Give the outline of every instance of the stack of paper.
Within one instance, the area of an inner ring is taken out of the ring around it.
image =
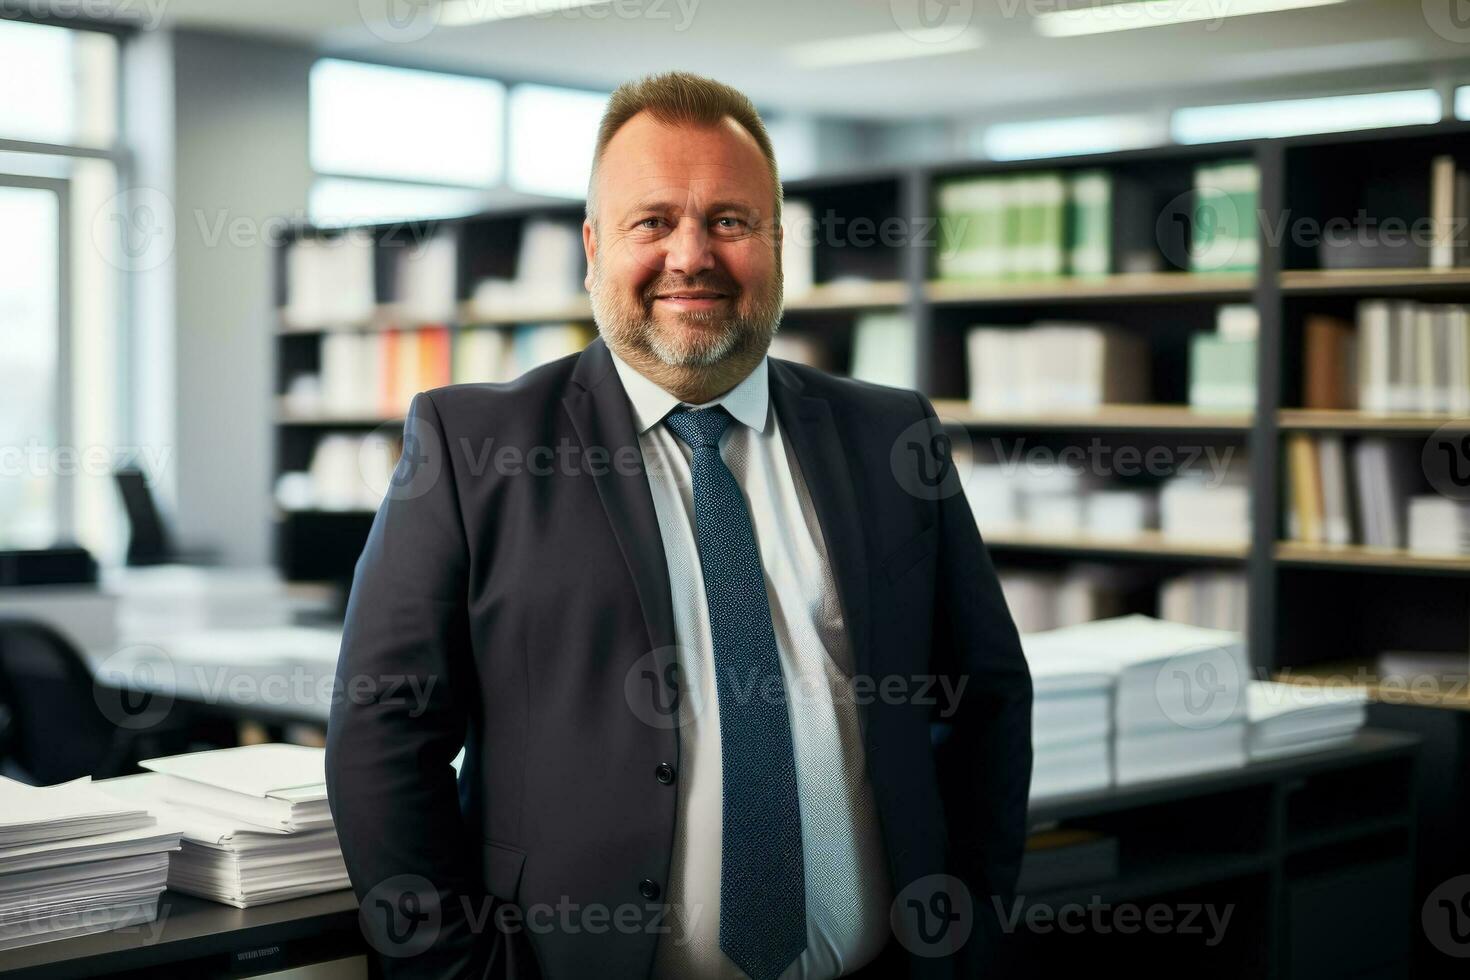
[[[1109,754],[1109,734],[1111,727],[1111,703],[1115,676],[1111,670],[1075,652],[1051,645],[1043,638],[1047,633],[1021,637],[1032,675],[1034,696],[1032,713],[1033,769],[1030,797],[1034,799],[1106,788],[1112,783]]]
[[[242,908],[348,887],[349,882],[335,831],[332,827],[293,833],[259,827],[239,819],[220,815],[199,808],[166,802],[167,777],[154,772],[106,781],[97,785],[121,799],[138,800],[183,830],[182,850],[169,867],[169,888]]]
[[[1238,766],[1246,761],[1245,737],[1246,715],[1244,686],[1249,674],[1243,641],[1238,633],[1171,623],[1137,614],[1057,629],[1025,638],[1026,653],[1039,661],[1070,656],[1114,674],[1113,737],[1114,780],[1120,785]]]
[[[95,789],[88,778],[50,787],[32,787],[0,776],[0,951],[153,921],[168,872],[168,853],[180,847],[180,830],[162,827],[145,809],[123,803]]]
[[[168,777],[162,787],[163,801],[238,819],[269,832],[296,832],[333,826],[326,793],[323,749],[296,745],[264,744],[193,753],[143,761],[140,766]]]
[[[145,568],[120,568],[103,570],[102,588],[119,601],[117,616],[119,633],[125,638],[160,636],[186,631],[219,628],[282,626],[290,623],[297,605],[290,597],[278,571],[270,567],[222,569],[169,564]]]
[[[1253,681],[1248,688],[1249,729],[1248,748],[1251,760],[1274,758],[1328,748],[1350,740],[1366,721],[1367,692],[1361,687],[1331,687],[1262,681]]]
[[[143,762],[152,772],[97,784],[118,799],[141,804],[182,829],[183,847],[168,869],[169,888],[242,908],[345,888],[350,884],[327,806],[324,779],[324,749],[270,744],[203,752]]]

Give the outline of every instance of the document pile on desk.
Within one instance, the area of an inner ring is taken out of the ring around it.
[[[1110,748],[1113,671],[1075,652],[1035,644],[1026,636],[1023,641],[1032,676],[1034,696],[1032,713],[1033,753],[1032,799],[1102,789],[1111,785]]]
[[[183,829],[183,844],[167,871],[169,888],[242,908],[346,888],[349,882],[326,798],[323,749],[270,743],[149,760],[140,764],[151,772],[97,783],[120,800],[133,801]]]
[[[1179,624],[1131,614],[1022,636],[1023,649],[1039,681],[1034,683],[1039,710],[1033,709],[1033,743],[1040,746],[1041,776],[1032,795],[1081,792],[1107,784],[1123,785],[1239,766],[1246,762],[1246,687],[1248,672],[1243,641],[1238,633]],[[1052,755],[1060,739],[1070,737],[1085,713],[1088,736],[1110,751],[1106,780],[1097,772],[1098,745],[1085,746],[1081,737],[1067,743],[1065,760]],[[1096,718],[1105,689],[1109,724],[1099,733]],[[1067,712],[1073,720],[1066,726],[1056,720],[1056,711]]]
[[[279,573],[271,568],[215,568],[168,564],[159,566],[104,569],[101,577],[103,591],[118,598],[117,629],[124,638],[146,638],[190,630],[282,626],[290,624],[295,606]]]
[[[49,787],[33,787],[0,776],[0,951],[155,921],[169,866],[169,852],[180,849],[180,830],[161,823],[143,807],[125,804],[97,789],[88,778]]]
[[[1248,707],[1250,726],[1248,749],[1251,760],[1276,758],[1329,748],[1349,741],[1366,722],[1367,691],[1360,687],[1335,687],[1264,681],[1253,681],[1248,692]]]

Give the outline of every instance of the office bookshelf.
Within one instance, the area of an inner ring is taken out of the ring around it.
[[[1299,239],[1292,222],[1351,218],[1361,211],[1414,222],[1430,215],[1430,162],[1447,153],[1470,165],[1470,125],[1444,123],[1352,133],[1160,148],[1034,161],[966,161],[838,174],[789,182],[784,193],[847,229],[899,224],[901,239],[818,237],[811,251],[812,289],[787,299],[782,335],[812,340],[839,372],[852,362],[856,323],[869,314],[901,314],[911,333],[915,385],[928,395],[951,432],[971,440],[1017,440],[1054,449],[1100,439],[1115,446],[1232,447],[1248,454],[1250,538],[1238,541],[1179,541],[1149,531],[1126,539],[1007,530],[987,533],[998,567],[1060,571],[1079,562],[1113,564],[1151,585],[1184,569],[1230,569],[1245,576],[1250,655],[1258,672],[1303,671],[1317,663],[1370,660],[1383,649],[1465,650],[1470,628],[1470,557],[1441,557],[1356,545],[1311,545],[1287,539],[1285,443],[1292,433],[1334,433],[1351,440],[1374,437],[1415,442],[1446,425],[1470,429],[1470,419],[1451,414],[1304,408],[1301,387],[1303,318],[1314,313],[1350,316],[1360,300],[1384,298],[1440,303],[1470,303],[1470,268],[1432,269],[1394,254],[1392,267],[1322,268],[1328,254]],[[278,251],[276,476],[306,467],[316,443],[330,433],[392,430],[397,412],[324,413],[296,408],[285,397],[292,375],[318,368],[320,339],[332,333],[414,329],[395,310],[385,241],[392,236],[452,235],[457,244],[454,305],[440,324],[452,334],[479,329],[513,331],[533,323],[591,322],[586,296],[491,308],[472,302],[477,278],[514,272],[518,236],[533,219],[577,225],[581,203],[517,208],[450,220],[361,228],[378,243],[373,274],[378,302],[348,323],[305,325],[286,320],[288,253],[295,242],[341,233],[339,229],[297,228]],[[1132,190],[1111,202],[1112,266],[1102,274],[958,278],[937,273],[939,190],[957,179],[1044,174],[1104,172]],[[980,412],[968,400],[966,333],[973,325],[1020,326],[1041,321],[1105,322],[1142,339],[1150,355],[1150,401],[1067,411]],[[1188,211],[1199,168],[1249,160],[1258,178],[1254,268],[1195,269],[1190,263]],[[1220,412],[1190,408],[1187,376],[1190,339],[1213,328],[1222,304],[1251,304],[1258,319],[1253,410]],[[278,511],[278,558],[289,578],[343,578],[350,572],[372,518],[372,508],[306,508]],[[1152,232],[1153,261],[1138,263],[1138,228]],[[1124,269],[1119,241],[1130,226],[1134,253]],[[1148,613],[1155,594],[1144,588],[1129,600]]]

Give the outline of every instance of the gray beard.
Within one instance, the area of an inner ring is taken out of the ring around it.
[[[682,313],[683,322],[706,323],[723,322],[715,335],[694,345],[676,346],[668,342],[652,316],[630,315],[610,293],[598,267],[594,262],[592,272],[591,302],[594,320],[600,333],[626,348],[648,352],[668,367],[688,369],[710,368],[735,355],[755,347],[767,348],[779,325],[783,310],[780,267],[776,267],[776,302],[759,303],[752,314]]]

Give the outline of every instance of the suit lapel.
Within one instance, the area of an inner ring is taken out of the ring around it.
[[[770,389],[784,433],[791,443],[816,512],[842,604],[845,623],[852,647],[855,676],[865,677],[871,673],[869,619],[870,601],[865,536],[848,460],[835,420],[831,403],[823,397],[805,393],[805,385],[790,367],[774,358],[769,360],[771,379]],[[867,699],[859,699],[859,716],[865,733],[867,721]]]
[[[596,447],[606,450],[610,462],[593,473],[597,492],[631,574],[661,676],[674,659],[675,635],[667,560],[629,404],[603,340],[599,337],[581,354],[563,402],[585,452]],[[868,574],[865,535],[845,451],[828,399],[805,393],[802,381],[786,364],[770,358],[770,391],[783,430],[792,446],[817,515],[836,583],[852,648],[855,676],[867,676],[871,671]],[[865,732],[867,721],[867,701],[861,699],[858,712]]]
[[[633,580],[656,659],[658,675],[664,677],[676,642],[668,568],[659,525],[627,396],[617,378],[610,354],[600,337],[581,354],[563,402],[585,453],[594,448],[607,454],[604,464],[593,470],[596,489]]]

